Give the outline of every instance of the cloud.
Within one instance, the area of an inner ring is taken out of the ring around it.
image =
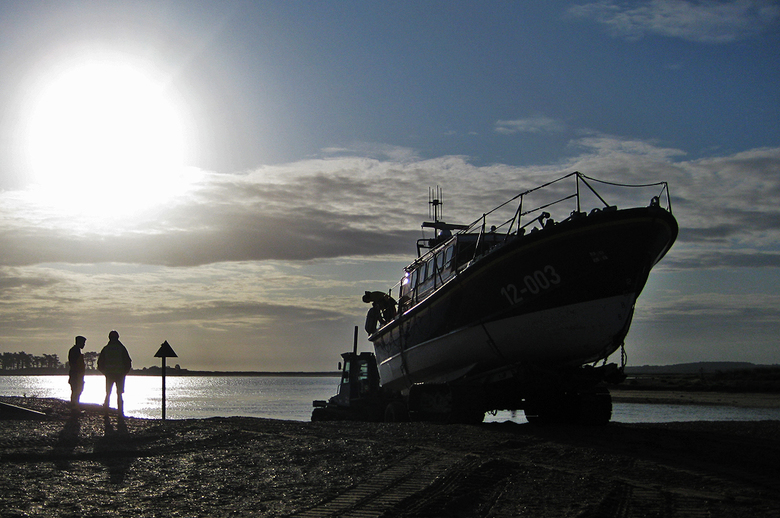
[[[613,36],[634,40],[639,39],[647,35],[654,35],[710,44],[726,43],[747,39],[767,30],[780,20],[780,6],[768,0],[698,1],[670,0],[656,0],[648,2],[623,2],[608,0],[575,6],[569,9],[569,14],[577,18],[590,19],[604,25]]]
[[[681,160],[686,154],[678,149],[660,147],[654,143],[607,136],[585,137],[571,143],[572,147],[578,147],[586,151],[569,161],[568,168],[584,171],[591,171],[629,183],[642,183],[652,179],[669,181],[673,206],[683,229],[680,235],[681,241],[703,245],[710,243],[721,248],[726,241],[731,248],[780,249],[780,177],[776,174],[780,167],[780,148],[759,148],[730,155],[689,161]]]
[[[442,157],[430,160],[400,161],[351,156],[308,160],[233,174],[206,174],[188,196],[158,209],[156,214],[121,228],[73,231],[69,225],[8,193],[0,193],[0,212],[5,214],[0,227],[1,265],[18,266],[46,263],[126,263],[180,267],[244,261],[306,261],[330,258],[399,256],[412,256],[421,221],[427,219],[427,186],[444,186],[445,218],[467,224],[484,211],[523,190],[575,170],[611,181],[639,184],[662,180],[669,181],[673,209],[682,225],[677,248],[689,255],[677,262],[677,267],[711,265],[772,264],[780,245],[780,148],[760,148],[728,156],[686,161],[684,152],[649,142],[593,134],[571,142],[570,147],[580,153],[566,162],[546,166],[520,167],[501,165],[475,166],[465,157]],[[616,205],[646,204],[658,192],[614,193]]]
[[[638,320],[651,320],[657,322],[672,322],[679,325],[683,325],[699,319],[710,319],[714,318],[727,319],[732,322],[773,323],[780,323],[780,295],[772,294],[759,294],[755,293],[743,294],[710,292],[697,294],[683,294],[677,293],[661,304],[644,304]]]
[[[496,122],[495,127],[495,132],[504,134],[527,133],[535,134],[548,133],[559,133],[565,130],[565,125],[559,121],[548,117],[543,117],[532,117],[514,120],[501,120]]]
[[[322,151],[325,156],[355,156],[367,158],[386,159],[403,162],[418,160],[419,156],[416,150],[406,147],[379,143],[357,142],[345,147],[331,147],[323,148]]]
[[[771,251],[748,250],[746,251],[699,251],[694,253],[688,252],[676,252],[665,261],[665,265],[672,268],[692,270],[728,268],[780,268],[780,253]]]

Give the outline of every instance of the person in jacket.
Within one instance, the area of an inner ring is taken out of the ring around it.
[[[74,413],[80,412],[80,406],[79,401],[84,387],[85,365],[84,356],[81,350],[85,347],[86,339],[84,336],[75,336],[75,343],[68,352],[69,374],[69,379],[68,381],[71,386],[71,406]]]
[[[124,345],[119,340],[119,333],[113,329],[108,335],[109,341],[99,354],[97,365],[99,371],[105,375],[106,381],[106,395],[104,403],[104,412],[108,414],[109,403],[112,387],[116,384],[117,398],[117,408],[120,416],[124,416],[123,409],[123,395],[126,375],[130,371],[132,362],[128,352]]]
[[[371,292],[366,290],[362,298],[363,302],[373,304],[368,312],[365,327],[366,332],[370,335],[375,332],[380,325],[385,325],[395,317],[397,302],[391,296],[386,293],[378,291]]]

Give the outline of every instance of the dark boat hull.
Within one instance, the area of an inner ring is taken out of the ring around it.
[[[547,368],[578,366],[605,358],[619,348],[630,327],[635,302],[642,290],[652,267],[666,254],[676,238],[678,229],[674,217],[661,207],[604,211],[562,222],[522,236],[513,236],[463,267],[435,290],[370,336],[375,348],[382,385],[400,391],[414,384],[451,382],[468,375],[518,366],[540,366]]]

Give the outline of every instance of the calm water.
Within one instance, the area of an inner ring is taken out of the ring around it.
[[[190,377],[167,377],[166,382],[166,418],[174,419],[241,416],[306,421],[310,419],[313,399],[326,399],[336,393],[338,377],[222,377],[194,376]],[[613,403],[613,421],[627,423],[650,422],[745,420],[780,420],[780,409],[752,409],[718,406]],[[70,400],[70,389],[66,376],[0,376],[0,396],[30,396]],[[150,376],[128,376],[124,398],[126,415],[144,418],[161,418],[161,378]],[[102,404],[105,394],[104,378],[100,376],[87,376],[81,402]],[[503,422],[509,420],[521,423],[527,422],[520,411],[514,415],[508,411],[486,416],[485,422]],[[111,395],[111,406],[115,408],[115,395]]]

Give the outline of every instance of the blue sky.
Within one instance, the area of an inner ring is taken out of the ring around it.
[[[164,339],[172,344],[183,367],[234,370],[319,370],[332,368],[364,317],[363,290],[389,289],[413,254],[430,186],[444,188],[447,219],[468,222],[515,192],[575,170],[609,181],[643,183],[667,180],[681,231],[678,243],[654,272],[639,302],[626,346],[631,365],[723,360],[780,363],[776,329],[780,320],[780,5],[775,0],[584,2],[0,2],[0,351],[65,354],[76,333],[88,336],[87,350],[99,350],[111,329],[117,328],[139,367],[157,364],[152,356]]]

